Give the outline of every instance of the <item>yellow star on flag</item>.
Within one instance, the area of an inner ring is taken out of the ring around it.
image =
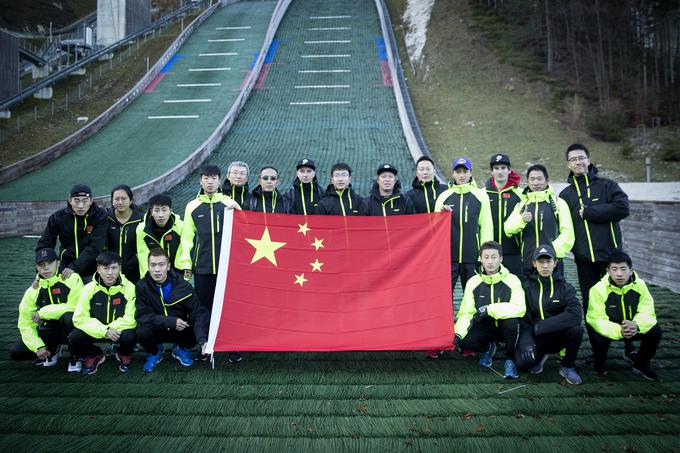
[[[304,283],[308,281],[308,279],[305,279],[304,274],[303,272],[301,275],[295,275],[295,280],[294,284],[298,284],[302,287],[304,284]]]
[[[309,263],[312,267],[312,272],[317,271],[321,272],[321,267],[326,263],[322,263],[318,261],[318,258],[316,258],[314,263]]]
[[[314,243],[311,244],[318,252],[319,248],[324,248],[323,241],[325,239],[319,239],[315,237]]]
[[[255,249],[255,253],[251,261],[251,265],[264,257],[277,267],[275,251],[286,245],[286,243],[272,241],[267,227],[266,227],[260,240],[246,238],[246,241],[252,245]]]
[[[305,237],[306,235],[306,233],[311,230],[308,226],[306,222],[305,224],[298,224],[299,228],[297,232],[300,233],[302,233]]]

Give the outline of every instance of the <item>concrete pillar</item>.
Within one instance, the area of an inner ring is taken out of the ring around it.
[[[50,70],[49,65],[41,66],[31,65],[32,76],[33,80],[45,78],[49,75]],[[40,89],[32,95],[38,99],[48,99],[52,98],[53,94],[53,90],[51,86]]]
[[[101,46],[108,46],[121,40],[126,36],[126,4],[127,0],[97,0],[97,44]]]

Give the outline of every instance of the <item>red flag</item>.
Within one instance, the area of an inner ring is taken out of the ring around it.
[[[450,274],[450,213],[381,217],[301,216],[229,210],[225,218],[218,276],[207,351],[330,351],[363,350],[438,350],[452,347],[453,317]]]

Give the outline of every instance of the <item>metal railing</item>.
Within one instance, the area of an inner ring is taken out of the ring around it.
[[[207,1],[212,5],[212,0],[204,0],[205,1],[189,4],[158,20],[142,30],[118,42],[94,52],[75,63],[59,71],[24,89],[16,95],[5,99],[0,102],[0,111],[5,111],[42,89],[53,85],[58,81],[67,77],[72,73],[104,56],[112,53],[118,48],[131,43],[163,26],[173,20],[177,17],[185,14],[195,8],[202,8]]]

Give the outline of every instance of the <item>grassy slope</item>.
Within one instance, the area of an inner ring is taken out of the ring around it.
[[[501,151],[509,153],[517,170],[525,170],[531,162],[545,164],[554,179],[562,181],[566,172],[563,152],[570,143],[579,142],[586,144],[592,152],[593,160],[604,173],[621,181],[644,181],[644,159],[624,159],[619,151],[620,145],[600,142],[579,131],[565,129],[557,116],[544,101],[546,87],[539,83],[526,83],[516,69],[498,62],[494,55],[485,48],[481,37],[470,29],[473,24],[466,2],[460,0],[436,1],[429,25],[423,63],[413,76],[403,44],[403,33],[398,30],[396,34],[408,81],[409,88],[421,128],[439,166],[448,174],[451,162],[456,156],[465,155],[471,158],[476,169],[486,177],[489,155]],[[655,165],[655,179],[661,181],[680,179],[680,164]],[[388,0],[394,27],[400,25],[406,0]]]

